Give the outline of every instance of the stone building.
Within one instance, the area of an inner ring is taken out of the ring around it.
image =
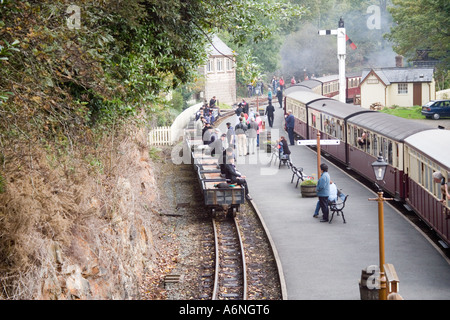
[[[212,43],[208,48],[209,56],[207,64],[200,67],[200,74],[204,76],[204,85],[203,96],[202,98],[209,102],[209,101],[214,95],[219,102],[233,105],[236,101],[236,72],[235,53],[221,40],[216,36],[214,36]]]

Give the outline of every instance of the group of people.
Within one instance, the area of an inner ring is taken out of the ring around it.
[[[227,133],[222,133],[220,129],[212,127],[215,120],[211,121],[211,117],[208,116],[212,109],[216,108],[216,100],[214,96],[207,105],[206,102],[199,110],[196,115],[195,127],[197,136],[201,136],[203,143],[209,151],[212,157],[218,157],[218,161],[221,171],[221,175],[227,179],[231,184],[235,184],[243,186],[246,198],[251,201],[251,196],[249,195],[247,183],[245,179],[246,177],[236,170],[235,163],[235,157],[236,135],[233,128],[230,123],[227,123]],[[252,129],[256,133],[256,129],[255,125],[250,125]],[[256,139],[256,134],[254,138]]]
[[[227,127],[229,132],[233,131],[233,135],[238,137],[230,140],[228,144],[235,146],[237,144],[239,156],[243,156],[256,153],[256,148],[259,147],[259,136],[263,127],[261,118],[258,112],[255,112],[254,108],[249,108],[248,103],[243,99],[236,109],[235,112],[237,119],[236,126],[232,127],[231,123],[227,123]],[[231,137],[231,132],[229,136]]]

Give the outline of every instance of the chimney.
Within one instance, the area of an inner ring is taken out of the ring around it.
[[[396,67],[403,67],[403,56],[399,55],[398,55],[395,57]]]

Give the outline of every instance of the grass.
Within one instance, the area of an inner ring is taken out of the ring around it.
[[[405,107],[394,106],[389,108],[387,107],[384,108],[380,111],[382,112],[397,116],[402,118],[411,119],[425,119],[426,117],[421,114],[421,110],[422,108],[421,106]]]

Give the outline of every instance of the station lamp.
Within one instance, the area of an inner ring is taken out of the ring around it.
[[[372,167],[374,171],[375,177],[378,182],[382,182],[384,178],[386,171],[387,166],[388,164],[384,159],[381,152],[380,153],[376,161],[372,163]]]
[[[386,280],[384,266],[385,262],[384,229],[384,210],[383,205],[384,201],[393,199],[384,198],[382,189],[377,183],[376,185],[379,189],[377,193],[378,197],[373,199],[369,199],[369,201],[378,201],[378,218],[379,240],[379,259],[380,261],[379,266],[380,270],[379,281],[380,281],[379,298],[381,300],[387,300],[387,293]],[[381,152],[380,153],[376,161],[372,163],[372,167],[374,171],[375,177],[377,182],[383,182],[386,171],[388,164],[384,159]]]

